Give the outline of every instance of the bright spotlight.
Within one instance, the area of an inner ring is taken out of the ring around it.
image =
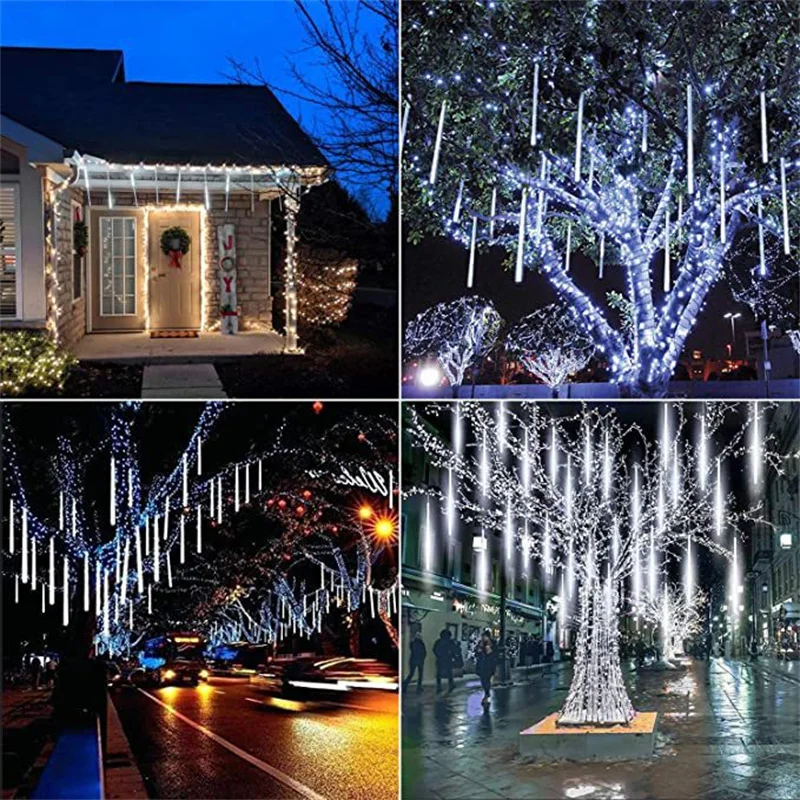
[[[425,387],[433,387],[440,384],[442,375],[438,366],[434,364],[428,364],[421,368],[419,372],[419,383]]]

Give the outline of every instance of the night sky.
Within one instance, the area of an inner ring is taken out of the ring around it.
[[[511,272],[502,268],[506,253],[500,248],[493,248],[489,253],[476,253],[475,282],[473,290],[466,289],[466,277],[469,254],[468,250],[444,237],[429,237],[418,246],[403,242],[403,282],[406,289],[403,294],[403,325],[422,311],[433,305],[471,294],[480,295],[492,301],[504,320],[510,325],[542,306],[555,301],[556,297],[547,280],[538,273],[527,272],[522,284],[515,283]],[[726,346],[730,341],[730,322],[722,317],[727,311],[741,312],[743,316],[736,321],[736,343],[735,356],[744,357],[745,351],[744,331],[757,329],[752,314],[747,307],[734,301],[727,286],[722,280],[710,292],[705,309],[687,340],[685,353],[699,348],[705,357],[726,357]],[[624,291],[622,267],[610,265],[606,267],[606,278],[601,282],[596,277],[596,267],[591,260],[573,252],[570,270],[577,275],[576,282],[597,302],[603,301],[606,291]],[[660,294],[657,289],[655,300],[660,303]],[[654,267],[660,271],[660,264],[656,260]]]
[[[4,0],[0,6],[0,44],[7,46],[118,49],[124,51],[126,80],[152,82],[230,83],[228,56],[251,67],[258,57],[263,74],[278,86],[292,90],[289,62],[297,64],[312,81],[323,79],[326,72],[319,66],[320,56],[304,47],[304,31],[291,1],[281,0],[266,2],[143,2],[136,1],[98,2],[75,0],[60,2],[35,2],[31,0]],[[326,111],[289,96],[279,95],[281,102],[310,134],[321,134],[329,120]],[[384,197],[370,195],[370,199],[385,213],[387,201]]]

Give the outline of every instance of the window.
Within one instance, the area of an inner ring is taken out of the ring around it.
[[[136,219],[132,217],[102,217],[100,221],[100,241],[101,301],[101,316],[136,315]]]
[[[0,316],[9,317],[14,317],[18,316],[17,299],[17,277],[20,258],[19,225],[19,188],[14,185],[2,185],[0,189],[0,257],[2,261],[2,270],[0,274]]]
[[[84,277],[84,255],[77,252],[74,246],[75,234],[75,224],[83,220],[82,206],[74,200],[71,204],[72,222],[72,239],[73,243],[72,252],[72,272],[73,294],[73,300],[81,299],[83,293]]]

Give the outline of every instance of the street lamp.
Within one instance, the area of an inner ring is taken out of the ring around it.
[[[424,387],[431,388],[440,384],[442,376],[441,370],[436,362],[429,362],[422,367],[418,374],[419,383]]]
[[[741,313],[738,312],[734,314],[733,312],[728,312],[723,315],[725,319],[730,319],[732,343],[731,344],[731,357],[733,357],[735,346],[735,320],[740,317],[741,317]]]

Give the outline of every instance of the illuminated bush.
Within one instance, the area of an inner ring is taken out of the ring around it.
[[[348,257],[337,251],[318,248],[312,248],[301,245],[298,249],[297,283],[298,287],[298,316],[300,321],[310,326],[324,326],[341,324],[346,318],[351,305],[358,269],[358,260]]]
[[[4,396],[24,394],[33,389],[51,389],[62,390],[69,369],[78,362],[71,353],[59,349],[55,343],[44,334],[26,331],[0,331],[0,394]]]

